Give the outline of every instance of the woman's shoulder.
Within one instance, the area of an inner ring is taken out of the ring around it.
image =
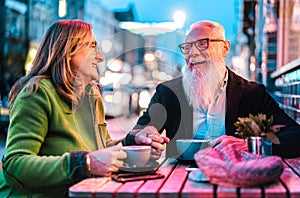
[[[50,79],[42,79],[38,81],[33,82],[35,81],[28,82],[27,84],[22,90],[19,95],[22,98],[34,95],[36,96],[39,95],[52,95],[56,93],[55,89],[54,88],[53,84]]]
[[[38,84],[39,87],[46,89],[54,89],[54,87],[52,81],[49,79],[41,79]]]
[[[35,89],[40,89],[38,88],[47,89],[54,88],[54,87],[50,79],[41,79],[39,80],[32,80],[27,83],[23,88],[23,91],[29,89],[31,87],[33,87]]]

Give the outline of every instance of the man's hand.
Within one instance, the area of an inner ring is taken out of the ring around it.
[[[151,145],[152,148],[151,153],[151,158],[152,160],[156,160],[160,157],[161,153],[165,150],[165,143],[169,143],[170,141],[170,139],[161,135],[154,126],[148,126],[147,127],[141,130],[137,130],[130,132],[135,135],[135,142],[138,144]]]

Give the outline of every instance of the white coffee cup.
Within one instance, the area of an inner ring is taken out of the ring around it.
[[[133,145],[131,146],[123,146],[122,149],[124,151],[127,153],[127,157],[124,161],[125,164],[130,167],[142,167],[146,165],[150,158],[151,150],[151,146],[141,145]]]

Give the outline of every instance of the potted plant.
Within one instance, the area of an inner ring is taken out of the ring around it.
[[[272,153],[272,143],[275,144],[280,144],[280,142],[276,134],[284,125],[272,125],[273,119],[273,115],[272,117],[271,115],[269,119],[265,114],[259,114],[255,116],[256,115],[249,114],[249,117],[244,117],[246,118],[239,117],[238,120],[234,124],[237,130],[236,134],[242,138],[246,139],[247,137],[248,141],[248,151],[256,154],[271,155]]]

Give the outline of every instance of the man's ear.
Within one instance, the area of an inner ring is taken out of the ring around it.
[[[226,40],[225,43],[224,47],[223,48],[223,55],[225,58],[228,54],[230,50],[230,41]]]

